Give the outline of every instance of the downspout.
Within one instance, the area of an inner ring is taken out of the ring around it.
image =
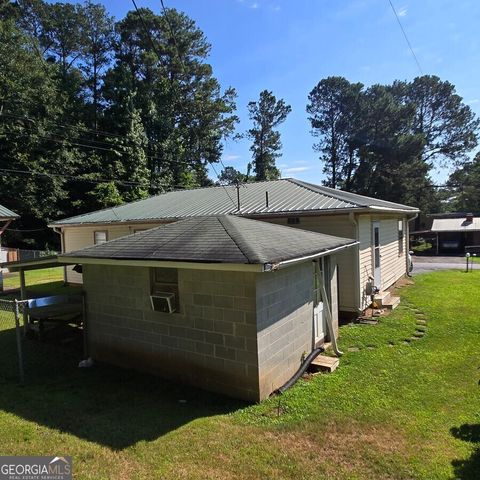
[[[419,215],[418,213],[409,219],[407,215],[406,230],[406,248],[407,246],[405,258],[406,266],[406,273],[408,277],[412,276],[410,273],[409,269],[410,265],[409,266],[410,248],[410,242],[409,233],[410,227],[409,229],[410,222],[416,219]],[[438,246],[438,240],[437,242],[437,248]]]
[[[354,254],[355,257],[354,262],[354,274],[355,296],[355,307],[358,313],[362,314],[363,311],[361,303],[361,296],[360,273],[360,257],[359,253],[360,243],[355,247]],[[359,227],[357,217],[353,212],[349,212],[348,216],[351,223],[353,224],[355,232],[355,240],[359,241]]]
[[[323,311],[326,312],[326,321],[330,336],[333,350],[335,354],[339,357],[343,355],[343,353],[338,347],[337,341],[335,333],[333,326],[331,309],[330,305],[326,291],[323,277],[320,271],[319,262],[317,261],[315,265],[317,277],[319,281],[319,286],[321,295],[323,302]]]
[[[58,227],[52,227],[53,231],[59,235],[60,235],[61,245],[61,253],[65,253],[64,242],[64,233],[62,229],[58,229]],[[67,266],[64,266],[63,269],[64,285],[67,285]]]

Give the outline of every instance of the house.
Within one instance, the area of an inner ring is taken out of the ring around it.
[[[16,213],[1,205],[0,206],[0,263],[4,262],[8,260],[7,256],[7,250],[2,250],[1,243],[1,239],[2,235],[11,223],[11,222],[20,217]]]
[[[86,325],[88,353],[92,358],[120,366],[154,373],[210,390],[252,401],[261,401],[290,379],[314,346],[323,344],[327,333],[325,321],[332,318],[332,332],[338,328],[337,301],[336,256],[355,247],[357,241],[272,224],[231,215],[221,216],[193,217],[58,256],[59,263],[82,264],[86,309]]]
[[[54,222],[50,226],[61,235],[62,251],[67,252],[103,242],[181,219],[209,215],[234,215],[316,232],[357,240],[360,245],[337,255],[339,291],[339,309],[343,317],[356,316],[369,305],[372,284],[379,288],[379,299],[388,300],[387,289],[407,272],[409,221],[417,216],[418,208],[362,196],[289,178],[272,181],[249,183],[239,186],[220,186],[170,192],[139,201]],[[67,268],[65,276],[66,282],[81,283],[81,275]]]

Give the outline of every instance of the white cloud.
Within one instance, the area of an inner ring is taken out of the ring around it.
[[[230,154],[223,156],[223,160],[228,161],[234,161],[240,159],[241,157],[240,155]]]
[[[283,174],[294,173],[298,173],[306,171],[311,169],[311,167],[304,166],[302,167],[291,167],[283,169],[282,172]]]
[[[256,9],[260,6],[259,5],[258,3],[252,3],[250,6],[250,8],[255,9]]]
[[[397,13],[399,17],[405,17],[407,15],[408,11],[407,7],[401,7],[397,12]]]
[[[471,104],[476,104],[480,102],[480,99],[476,98],[470,100],[469,101],[468,99],[467,104],[473,105]]]

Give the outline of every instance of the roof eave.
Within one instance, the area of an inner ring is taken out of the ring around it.
[[[288,267],[300,263],[317,259],[326,256],[334,254],[346,249],[359,245],[360,241],[353,241],[353,242],[333,248],[321,252],[291,259],[275,263],[266,263],[264,266],[264,271],[273,271],[278,269]]]
[[[66,264],[99,265],[124,266],[141,267],[156,267],[175,268],[199,270],[215,270],[232,271],[255,272],[263,272],[263,264],[220,263],[198,262],[157,260],[127,259],[100,258],[90,257],[60,255],[59,259]]]

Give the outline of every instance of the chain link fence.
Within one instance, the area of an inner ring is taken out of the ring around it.
[[[83,331],[69,324],[58,325],[46,332],[43,339],[27,322],[28,300],[22,301],[0,299],[0,384],[9,382],[28,383],[45,383],[76,368],[79,362],[83,357]]]
[[[4,300],[0,299],[0,381],[3,382],[13,380],[17,380],[23,383],[25,378],[22,345],[23,329],[20,322],[23,315],[26,302],[12,300]]]

